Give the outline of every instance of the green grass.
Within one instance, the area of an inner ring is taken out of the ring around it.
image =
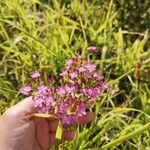
[[[19,93],[19,89],[24,83],[28,81],[31,71],[38,70],[44,74],[53,74],[57,76],[63,66],[65,60],[72,57],[77,54],[81,54],[86,57],[90,58],[96,64],[99,71],[104,77],[108,85],[108,89],[98,100],[95,107],[90,109],[95,111],[95,118],[91,124],[80,127],[78,139],[72,142],[68,142],[64,143],[65,149],[95,149],[138,150],[150,150],[150,127],[149,123],[150,119],[150,46],[150,37],[148,25],[141,29],[139,26],[140,22],[136,22],[138,29],[130,26],[122,17],[120,13],[125,7],[123,0],[120,9],[116,6],[117,1],[110,0],[110,1],[95,0],[91,1],[85,0],[51,0],[30,0],[4,0],[0,2],[0,112],[1,114],[9,107],[20,101],[22,98]],[[96,45],[100,50],[96,53],[92,53],[86,50],[89,45]]]

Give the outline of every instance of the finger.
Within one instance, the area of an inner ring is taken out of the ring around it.
[[[75,135],[76,132],[74,131],[64,131],[62,135],[62,140],[70,141],[74,139]]]
[[[11,114],[15,116],[23,113],[30,114],[34,111],[34,106],[33,102],[32,97],[27,97],[29,98],[26,98],[20,102],[13,106],[7,110],[6,109],[6,113],[7,113]]]
[[[17,104],[13,106],[6,110],[4,114],[2,115],[4,119],[9,120],[15,120],[21,118],[25,120],[27,119],[28,121],[30,118],[30,117],[34,111],[35,111],[33,102],[32,97],[29,97],[23,100]]]
[[[62,135],[62,141],[70,141],[74,139],[75,135],[75,131],[64,131]],[[55,137],[56,133],[50,133],[50,145],[55,144],[55,139],[56,141]]]
[[[49,143],[49,124],[48,123],[45,119],[41,118],[36,119],[38,120],[38,124],[36,126],[36,133],[35,131],[36,135],[36,138],[38,143],[42,149],[48,149]]]
[[[12,107],[15,107],[16,111],[21,112],[22,111],[23,112],[27,110],[34,110],[34,102],[31,96],[29,97],[28,97],[24,99]]]
[[[53,119],[55,120],[51,120],[49,124],[49,128],[50,126],[49,130],[50,128],[50,132],[56,132],[59,120],[57,119]]]
[[[86,115],[85,115],[81,117],[79,117],[79,124],[85,124],[91,122],[94,118],[94,114],[91,112],[87,112]]]

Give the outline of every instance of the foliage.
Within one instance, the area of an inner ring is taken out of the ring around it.
[[[108,1],[98,0],[56,0],[27,0],[4,0],[0,2],[0,112],[2,112],[22,99],[19,93],[19,89],[27,80],[31,72],[36,70],[41,71],[43,75],[48,73],[58,75],[66,59],[71,58],[77,54],[81,54],[85,57],[89,58],[96,64],[99,71],[105,78],[108,84],[108,89],[101,97],[94,108],[91,110],[95,111],[95,120],[90,124],[80,127],[78,139],[72,142],[66,142],[64,145],[65,149],[89,149],[93,148],[104,149],[119,149],[126,150],[143,149],[145,150],[150,148],[149,120],[150,110],[150,65],[149,28],[149,1],[139,1],[131,0],[130,2],[123,0],[112,0]],[[87,50],[88,46],[96,46],[98,50],[94,53]]]

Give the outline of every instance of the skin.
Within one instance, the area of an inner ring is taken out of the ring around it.
[[[49,146],[55,143],[55,134],[58,123],[58,120],[54,119],[48,119],[36,117],[33,117],[32,113],[35,113],[35,110],[33,106],[33,102],[32,97],[30,97],[23,100],[14,106],[8,109],[0,118],[0,148],[3,148],[3,150],[47,150]],[[79,119],[79,124],[84,124],[90,122],[93,118],[93,114],[89,112],[87,112],[87,114]],[[65,131],[64,129],[62,136],[62,140],[73,140],[73,139],[75,135],[75,131]],[[68,125],[64,125],[64,128],[75,126],[77,124],[70,124]]]

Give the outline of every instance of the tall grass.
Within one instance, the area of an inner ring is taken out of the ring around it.
[[[19,93],[20,87],[27,81],[31,71],[38,70],[44,74],[49,73],[57,76],[61,69],[66,59],[70,58],[76,54],[80,54],[91,59],[96,65],[108,84],[108,89],[101,97],[94,108],[90,108],[95,112],[95,118],[92,123],[83,126],[79,128],[79,132],[78,139],[72,142],[68,142],[64,143],[65,149],[101,149],[142,150],[150,149],[150,134],[149,130],[150,110],[150,59],[149,34],[148,29],[142,30],[126,29],[119,25],[125,20],[120,20],[120,11],[124,8],[124,4],[120,9],[116,9],[115,1],[101,1],[95,0],[91,1],[85,0],[56,0],[48,1],[40,0],[4,0],[0,2],[0,90],[0,113],[2,113],[9,107],[20,101],[22,98]],[[97,53],[88,52],[87,47],[92,45],[99,47]]]

